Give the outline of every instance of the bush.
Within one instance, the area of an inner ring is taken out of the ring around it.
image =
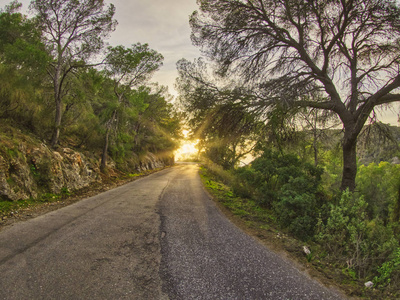
[[[316,194],[307,189],[306,187],[309,183],[307,179],[303,177],[289,179],[289,182],[282,187],[278,201],[274,202],[273,207],[281,226],[288,229],[290,233],[303,240],[307,240],[313,237],[318,218],[318,211]],[[303,185],[304,189],[301,188]]]
[[[382,162],[378,164],[372,163],[367,166],[362,165],[359,168],[357,176],[357,188],[360,194],[364,196],[368,206],[367,212],[370,219],[377,218],[381,219],[385,225],[389,223],[391,218],[389,218],[395,214],[395,207],[398,197],[400,182],[400,165],[391,164],[387,162]]]
[[[319,222],[317,240],[326,247],[331,257],[349,269],[356,270],[358,277],[365,277],[371,275],[378,266],[385,261],[398,245],[398,241],[394,238],[393,233],[378,220],[369,220],[367,210],[368,205],[363,196],[358,197],[348,191],[342,193],[338,205],[331,205],[329,216],[325,223],[321,219]]]
[[[277,152],[266,150],[261,157],[254,160],[250,167],[239,168],[236,173],[243,183],[242,186],[253,191],[252,195],[257,200],[259,205],[269,208],[273,208],[277,216],[281,226],[288,229],[290,233],[303,240],[311,238],[314,234],[314,229],[318,219],[319,213],[325,202],[325,198],[320,190],[321,177],[323,170],[308,163],[301,161],[296,155]]]
[[[378,268],[379,277],[378,275],[374,279],[374,284],[379,287],[382,288],[388,285],[392,282],[392,278],[396,280],[393,280],[394,284],[398,283],[398,282],[400,278],[400,248],[396,248],[398,249],[393,253],[391,260],[389,260],[383,263],[381,267]]]

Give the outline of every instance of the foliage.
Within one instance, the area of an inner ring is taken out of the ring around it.
[[[214,70],[214,79],[204,76],[206,67],[197,61],[190,66],[186,63],[178,66],[192,82],[194,96],[198,90],[203,95],[207,95],[210,102],[223,99],[240,105],[250,113],[265,121],[270,111],[277,109],[288,109],[311,108],[328,112],[341,121],[344,129],[343,148],[343,166],[341,188],[354,190],[357,169],[356,146],[358,136],[375,108],[400,100],[397,90],[400,86],[400,77],[397,71],[400,47],[397,41],[400,35],[400,9],[396,1],[388,0],[321,1],[227,0],[201,0],[199,4],[199,10],[193,13],[190,20],[193,41],[211,61],[210,67]],[[189,80],[183,80],[187,87]]]
[[[323,197],[320,193],[320,188],[322,169],[302,161],[295,155],[282,153],[270,150],[265,150],[261,156],[253,161],[250,167],[239,168],[237,171],[238,176],[248,185],[254,190],[254,196],[258,203],[266,207],[273,208],[282,227],[286,228],[294,235],[304,240],[308,239],[313,236],[319,212],[324,203]]]
[[[309,185],[307,178],[303,177],[299,177],[295,178],[291,178],[288,183],[283,186],[278,200],[273,203],[274,210],[278,216],[278,220],[283,227],[288,229],[293,235],[302,240],[306,240],[313,237],[319,210],[318,196]]]
[[[397,250],[393,252],[393,255],[391,259],[383,263],[378,269],[378,271],[379,275],[374,278],[374,284],[381,288],[391,283],[390,282],[394,272],[397,272],[397,276],[400,277],[400,248],[397,248]]]
[[[177,64],[180,77],[177,80],[176,86],[179,91],[179,103],[184,111],[187,122],[192,132],[192,137],[201,140],[199,144],[205,156],[226,169],[232,169],[237,166],[244,157],[252,151],[264,124],[260,122],[251,114],[247,112],[243,105],[235,102],[235,91],[228,88],[220,91],[215,86],[204,83],[211,77],[207,74],[207,68],[201,59],[192,64],[185,59],[181,59]],[[221,97],[221,93],[228,98]],[[194,78],[194,72],[198,77]]]
[[[20,128],[36,135],[45,142],[50,140],[52,134],[52,145],[56,144],[56,139],[61,146],[79,148],[96,153],[104,152],[112,157],[116,162],[118,167],[130,172],[137,164],[140,156],[150,151],[161,155],[170,156],[178,143],[181,119],[170,103],[171,97],[164,87],[155,86],[151,87],[143,86],[162,64],[162,55],[150,49],[147,44],[134,44],[130,47],[119,46],[109,47],[107,52],[101,53],[105,39],[117,24],[113,19],[115,9],[113,5],[107,5],[102,1],[39,0],[31,2],[31,10],[34,15],[30,18],[18,12],[21,5],[16,0],[0,11],[0,119],[17,124]],[[40,171],[40,166],[35,166],[33,173],[38,184],[45,189],[46,181]],[[109,135],[110,148],[104,147],[107,130]],[[94,57],[99,61],[103,60],[103,65],[93,62]]]
[[[40,118],[41,113],[38,104],[39,100],[36,96],[37,91],[43,82],[44,72],[43,64],[48,60],[48,56],[45,50],[45,46],[41,41],[41,33],[38,29],[34,20],[29,19],[17,11],[21,5],[15,1],[0,12],[0,114],[0,118],[11,118],[31,129],[33,131],[37,131],[36,121]]]
[[[113,131],[117,141],[123,141],[113,146],[112,152],[122,153],[121,157],[125,156],[125,144],[131,145],[134,140],[133,136],[128,134],[127,132],[135,121],[139,113],[143,111],[144,106],[142,101],[144,97],[135,97],[139,93],[134,94],[132,89],[140,84],[145,82],[150,79],[152,75],[162,64],[163,56],[155,51],[148,48],[147,44],[142,45],[139,43],[127,49],[123,46],[109,47],[105,62],[106,65],[104,73],[112,82],[112,91],[108,91],[109,96],[107,106],[109,108],[103,123],[105,130],[104,144],[101,162],[101,169],[103,172],[106,168],[107,155],[110,141],[110,135]]]
[[[253,223],[253,222],[265,229],[269,227],[269,224],[275,220],[272,212],[264,207],[260,207],[256,201],[238,196],[234,191],[230,185],[235,183],[231,180],[235,180],[233,175],[228,171],[223,169],[212,162],[208,161],[200,168],[200,174],[202,181],[205,186],[220,203],[230,210],[233,214]]]
[[[363,195],[368,205],[367,212],[370,219],[377,218],[381,220],[385,224],[390,223],[391,218],[394,214],[395,204],[398,197],[398,193],[400,185],[400,165],[391,164],[387,162],[381,162],[378,164],[372,163],[367,166],[363,165],[360,166],[357,178],[357,189],[361,195]]]
[[[263,223],[262,228],[270,229],[274,227],[276,222],[282,225],[285,216],[296,218],[288,227],[291,233],[303,239],[308,239],[313,246],[313,251],[311,255],[306,257],[309,263],[323,269],[329,269],[329,274],[341,282],[345,281],[350,282],[360,295],[364,281],[374,279],[375,286],[383,289],[387,295],[395,295],[400,278],[399,259],[399,242],[395,237],[390,224],[385,225],[379,218],[370,218],[368,214],[368,204],[364,197],[357,194],[346,191],[340,194],[337,200],[333,199],[328,203],[316,205],[321,209],[312,212],[318,211],[316,227],[309,231],[309,235],[305,237],[303,232],[296,232],[296,228],[290,228],[291,224],[307,229],[307,216],[296,219],[297,215],[291,212],[303,209],[307,214],[307,205],[311,202],[307,198],[310,194],[300,194],[300,191],[309,189],[313,190],[313,181],[306,181],[301,177],[289,179],[287,184],[281,184],[281,204],[279,199],[272,203],[273,210],[268,209],[250,198],[255,196],[254,190],[255,186],[249,184],[254,182],[260,175],[250,166],[238,169],[235,173],[228,171],[217,165],[208,161],[202,169],[201,174],[204,184],[220,202],[234,214],[247,221],[250,227],[256,219]],[[274,165],[285,166],[281,163],[275,161],[269,165],[264,164],[262,170],[272,169]],[[261,211],[265,213],[263,218],[258,219]],[[275,152],[275,156],[279,157],[279,152]],[[285,211],[280,213],[277,209]],[[237,193],[244,190],[243,194]],[[274,157],[270,153],[269,158]],[[267,159],[263,163],[268,163]]]
[[[356,270],[359,278],[372,274],[379,264],[386,260],[391,253],[395,250],[398,245],[398,241],[394,238],[392,231],[377,220],[369,220],[367,210],[368,205],[363,196],[359,197],[348,191],[344,191],[337,205],[331,204],[329,215],[326,222],[320,219],[317,240],[329,250],[329,254],[337,261],[340,261],[350,269]]]
[[[94,1],[88,0],[80,1],[60,0],[62,1],[46,0],[35,0],[31,2],[31,9],[37,14],[36,17],[43,34],[43,39],[52,58],[46,65],[47,72],[53,89],[53,97],[55,105],[55,119],[51,141],[51,145],[54,147],[58,144],[62,120],[64,98],[69,94],[71,76],[76,69],[87,66],[91,57],[95,54],[99,53],[104,44],[104,39],[110,32],[114,30],[116,23],[113,19],[115,11],[115,7],[111,4],[108,8],[104,9],[104,1]]]
[[[128,48],[121,45],[114,47],[108,47],[108,52],[105,60],[106,68],[105,66],[106,75],[114,80],[116,84],[116,91],[117,96],[123,94],[123,90],[127,88],[131,88],[142,84],[149,80],[155,71],[156,71],[162,66],[163,56],[159,53],[149,48],[147,44],[143,44],[137,43]]]

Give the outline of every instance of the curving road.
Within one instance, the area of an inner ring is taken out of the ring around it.
[[[0,232],[0,299],[319,299],[343,299],[339,295],[315,282],[237,228],[222,215],[204,191],[197,173],[199,166],[191,164],[181,164],[51,213],[7,228]]]

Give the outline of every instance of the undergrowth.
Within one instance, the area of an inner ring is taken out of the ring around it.
[[[266,225],[275,219],[270,210],[260,207],[254,200],[243,198],[236,196],[230,187],[217,179],[213,175],[207,168],[201,167],[200,175],[204,184],[207,189],[221,204],[229,209],[233,214],[241,217],[247,221],[256,222],[262,222],[264,228],[269,227]]]
[[[0,198],[0,220],[10,216],[16,215],[22,209],[26,209],[33,208],[37,206],[42,205],[45,203],[51,203],[59,201],[65,199],[72,195],[68,190],[64,188],[59,194],[46,193],[42,195],[35,199],[31,198],[25,200],[21,200],[15,201],[5,200]]]

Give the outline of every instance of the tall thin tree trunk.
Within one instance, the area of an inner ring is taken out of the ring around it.
[[[313,128],[313,141],[314,159],[314,164],[317,168],[318,164],[318,147],[317,142],[318,136],[317,119],[318,115],[317,114],[317,110],[315,110],[313,118],[314,119]]]
[[[107,165],[107,158],[109,143],[109,137],[113,123],[116,120],[117,112],[115,109],[114,111],[111,118],[108,122],[107,124],[107,128],[106,132],[104,145],[102,155],[100,169],[100,171],[104,173],[106,169]]]
[[[51,141],[51,147],[53,147],[53,148],[57,145],[59,140],[61,123],[62,117],[62,106],[61,101],[60,99],[56,101],[56,108],[55,121],[52,138]]]
[[[110,126],[108,126],[106,133],[104,145],[102,155],[100,169],[101,172],[104,173],[106,169],[107,161],[107,157],[109,142]]]
[[[314,157],[314,165],[317,166],[318,166],[318,153],[317,140],[317,136],[315,132],[314,133],[313,143]]]
[[[60,57],[59,59],[59,63],[58,63],[54,78],[53,86],[54,90],[55,108],[56,109],[55,116],[55,120],[53,132],[51,142],[51,147],[54,147],[53,148],[58,144],[59,140],[60,133],[60,129],[62,117],[62,106],[61,91],[60,82],[61,72],[61,68]]]
[[[346,190],[347,188],[351,191],[354,191],[355,187],[355,182],[357,171],[356,145],[357,138],[349,137],[345,131],[345,135],[343,145],[343,174],[341,186],[341,190]]]

